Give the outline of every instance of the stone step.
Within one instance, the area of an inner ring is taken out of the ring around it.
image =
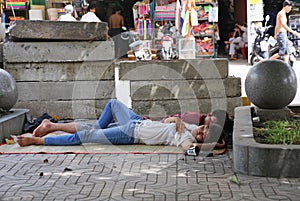
[[[33,117],[40,117],[43,113],[47,113],[50,115],[56,115],[63,119],[97,119],[101,113],[105,105],[108,101],[111,98],[107,99],[99,98],[101,99],[89,100],[58,100],[54,101],[52,100],[46,101],[48,100],[42,101],[20,101],[14,106],[17,108],[26,108],[30,110],[30,115]],[[112,99],[116,97],[111,97]]]
[[[164,80],[160,81],[156,80],[150,81],[131,81],[131,89],[132,93],[131,98],[134,100],[146,101],[149,100],[160,100],[177,99],[212,98],[217,98],[230,97],[241,96],[241,80],[238,78],[227,78],[223,79],[219,79],[197,80]]]
[[[15,21],[10,27],[9,36],[12,41],[103,41],[107,40],[108,36],[108,24],[105,22],[79,22],[59,21],[37,20],[22,20],[20,21]]]
[[[114,50],[114,41],[100,41],[88,42],[82,41],[80,42],[10,42],[4,43],[3,50],[3,61],[7,63],[12,63],[45,62],[64,62],[97,61],[108,61],[113,60],[115,55]]]
[[[111,61],[87,61],[85,62],[53,62],[45,63],[47,62],[37,63],[6,63],[5,68],[18,82],[46,82],[53,81],[51,82],[60,81],[89,81],[110,80],[114,80],[114,63]]]
[[[144,116],[148,116],[155,119],[157,117],[163,117],[172,114],[178,114],[186,112],[208,113],[218,109],[226,110],[232,117],[234,114],[234,108],[241,105],[241,97],[232,97],[228,98],[224,98],[210,98],[196,99],[198,98],[190,99],[181,99],[159,100],[144,100],[138,101],[132,100],[132,107],[136,113]]]
[[[102,81],[78,81],[56,82],[17,82],[17,86],[19,95],[19,101],[55,101],[78,100],[92,100],[100,98],[103,99],[108,99],[115,96],[114,80],[106,81],[100,80]]]
[[[211,60],[203,59],[199,59],[195,60],[179,60],[161,61],[157,60],[137,62],[136,61],[132,62],[125,61],[118,64],[120,69],[120,80],[165,80],[169,79],[177,80],[188,79],[193,79],[197,80],[202,79],[211,79],[215,78],[219,79],[228,77],[228,60],[224,59],[209,59]]]

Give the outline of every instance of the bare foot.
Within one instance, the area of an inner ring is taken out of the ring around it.
[[[44,119],[40,125],[33,131],[33,136],[37,137],[41,137],[46,135],[49,134],[49,133],[54,131],[52,127],[53,123],[49,120],[48,119]]]
[[[43,145],[44,143],[44,139],[39,137],[31,137],[17,136],[17,143],[21,146],[36,145]]]

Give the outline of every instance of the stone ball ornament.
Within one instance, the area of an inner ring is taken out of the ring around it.
[[[280,60],[266,60],[258,63],[251,68],[248,72],[245,82],[245,90],[248,97],[251,102],[256,106],[262,109],[280,109],[285,107],[291,103],[295,97],[297,90],[297,79],[296,75],[294,71],[290,65]]]
[[[7,111],[11,109],[16,103],[18,99],[18,93],[17,89],[16,82],[12,76],[6,71],[2,69],[0,69],[0,109]]]

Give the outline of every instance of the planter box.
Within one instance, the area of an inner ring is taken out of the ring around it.
[[[235,110],[235,118],[233,136],[233,153],[234,169],[239,173],[255,176],[278,177],[276,178],[285,177],[300,177],[300,145],[283,145],[265,144],[257,143],[254,138],[251,111],[251,106],[245,106],[243,107],[237,107]]]

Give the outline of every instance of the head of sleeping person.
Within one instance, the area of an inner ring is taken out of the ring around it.
[[[191,130],[192,135],[194,136],[198,143],[210,143],[215,142],[223,144],[222,143],[224,138],[224,134],[223,129],[220,125],[212,123],[209,125],[201,125],[199,126],[195,129]]]

